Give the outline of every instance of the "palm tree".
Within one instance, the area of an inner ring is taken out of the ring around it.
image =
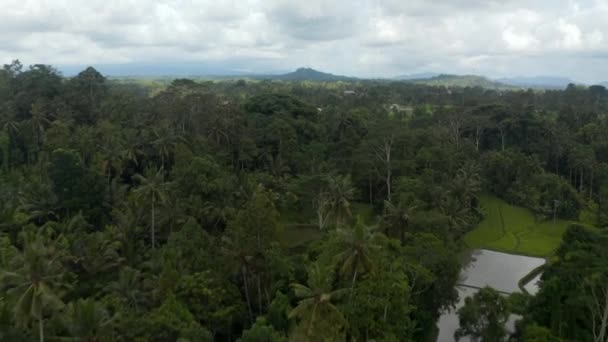
[[[44,142],[46,129],[50,124],[49,116],[45,108],[47,104],[42,101],[43,100],[39,100],[32,104],[31,113],[31,117],[28,122],[32,131],[32,134],[35,140],[36,154],[40,151]]]
[[[58,295],[58,290],[65,285],[62,281],[64,273],[60,258],[62,256],[47,239],[43,237],[42,233],[32,234],[25,234],[25,242],[23,251],[15,255],[11,263],[13,271],[1,271],[0,276],[0,286],[10,296],[14,296],[16,300],[14,311],[16,321],[24,326],[34,320],[38,320],[39,341],[44,342],[44,310],[53,310],[61,308],[63,304]]]
[[[452,184],[452,193],[464,204],[467,209],[475,208],[479,202],[478,196],[481,191],[481,187],[480,170],[478,165],[472,162],[468,162],[458,172]]]
[[[121,209],[115,209],[112,213],[115,225],[106,227],[106,230],[113,240],[119,241],[121,255],[125,258],[128,265],[135,265],[138,257],[137,249],[138,245],[137,241],[140,231],[138,224],[141,220],[143,216],[143,211],[134,203],[130,202],[123,205]]]
[[[80,299],[76,301],[69,303],[63,318],[63,324],[74,341],[90,342],[102,340],[110,335],[113,319],[103,305],[91,299]]]
[[[119,268],[123,260],[120,256],[119,251],[121,246],[120,242],[116,240],[111,231],[107,230],[105,231],[99,231],[87,234],[80,233],[76,239],[72,243],[72,254],[75,258],[74,262],[84,271],[81,277],[81,284],[85,279],[85,277],[94,280],[103,274],[107,274]],[[95,281],[94,286],[102,285]]]
[[[327,181],[328,183],[327,188],[323,195],[326,209],[334,219],[337,227],[341,226],[344,220],[351,217],[352,215],[350,203],[353,199],[355,194],[355,190],[352,185],[350,176],[336,176],[334,177],[330,176]]]
[[[472,217],[470,211],[457,197],[453,196],[451,192],[447,192],[441,197],[439,205],[441,213],[447,218],[449,227],[456,235],[463,233],[461,230],[465,227],[472,221]]]
[[[13,112],[5,109],[0,117],[0,126],[7,134],[13,141],[19,133],[20,129],[20,124],[17,120]]]
[[[385,234],[388,236],[391,229],[396,229],[399,233],[399,237],[402,245],[404,244],[405,234],[409,226],[411,213],[418,207],[415,205],[410,205],[408,206],[403,204],[403,201],[400,201],[396,206],[390,202],[386,201],[384,203],[384,211],[381,223],[384,228]]]
[[[296,318],[300,319],[303,324],[307,324],[306,333],[309,337],[313,334],[314,327],[323,323],[332,322],[338,323],[331,326],[335,327],[346,326],[347,323],[339,309],[335,306],[335,302],[341,299],[345,293],[347,289],[332,289],[332,284],[333,278],[330,272],[319,267],[318,263],[314,263],[309,270],[307,285],[294,283],[290,285],[294,291],[296,297],[300,299],[297,306],[287,315],[291,319]]]
[[[28,184],[27,190],[21,193],[19,201],[20,203],[19,210],[28,214],[29,220],[37,223],[38,224],[42,224],[50,220],[55,220],[59,218],[55,211],[57,207],[57,197],[53,192],[50,184],[34,182],[33,181]]]
[[[122,171],[122,166],[125,159],[125,155],[126,153],[123,147],[115,143],[110,143],[101,148],[101,165],[103,173],[107,178],[107,182],[109,187],[110,187],[112,176],[115,173],[119,175]]]
[[[118,279],[109,283],[106,291],[117,296],[129,307],[134,308],[137,310],[139,306],[143,301],[143,292],[140,290],[142,282],[142,275],[140,271],[127,266],[120,270]]]
[[[165,123],[160,125],[159,129],[153,131],[154,137],[155,137],[152,143],[155,147],[161,158],[161,168],[165,168],[165,161],[170,155],[177,143],[183,140],[181,136],[175,133],[170,124],[165,122]]]
[[[168,184],[164,180],[164,171],[161,167],[154,175],[148,169],[147,175],[143,176],[139,174],[135,175],[133,178],[141,184],[134,192],[140,199],[146,200],[150,200],[151,204],[151,240],[152,248],[155,249],[156,241],[155,223],[156,217],[156,207],[157,203],[162,204],[166,202],[167,196],[167,190]]]
[[[372,270],[373,266],[371,258],[372,250],[379,248],[379,244],[377,243],[378,233],[374,232],[373,229],[365,225],[360,217],[358,217],[355,226],[349,229],[340,229],[337,231],[340,251],[334,258],[340,267],[340,274],[344,276],[348,274],[352,277],[351,294],[352,295],[358,274],[368,272]]]
[[[255,254],[252,250],[251,245],[246,238],[244,233],[239,229],[230,229],[222,238],[222,252],[228,259],[228,264],[234,267],[236,273],[240,273],[242,280],[250,319],[253,324],[253,313],[249,288],[249,279],[251,271],[253,259]]]
[[[11,149],[15,144],[20,128],[20,123],[16,120],[15,115],[6,111],[2,111],[0,108],[0,128],[3,134],[0,135],[0,136],[4,141],[2,142],[3,146],[2,146],[4,157],[3,166],[4,164],[5,169],[9,169],[10,165],[10,161]]]

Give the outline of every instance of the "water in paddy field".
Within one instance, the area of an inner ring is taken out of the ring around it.
[[[461,279],[459,283],[466,286],[456,286],[460,297],[455,309],[445,313],[440,318],[438,324],[439,329],[438,342],[449,342],[454,341],[454,333],[459,326],[459,322],[456,313],[457,310],[464,305],[464,298],[473,295],[477,290],[468,286],[479,287],[489,286],[499,291],[507,293],[521,292],[518,286],[518,281],[532,270],[545,263],[544,259],[484,250],[476,250],[472,252],[472,260],[461,272]],[[524,287],[531,294],[535,294],[538,290],[537,283],[540,277],[540,274]],[[507,323],[507,328],[512,331],[517,317],[513,315]],[[464,338],[460,341],[469,341]]]

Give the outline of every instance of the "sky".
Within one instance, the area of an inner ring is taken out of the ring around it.
[[[491,77],[547,75],[569,77],[580,82],[608,81],[608,0],[291,0],[47,0],[0,0],[0,64],[18,59],[24,64],[51,64],[68,73],[92,65],[108,72],[123,74],[155,74],[169,72],[197,74],[280,73],[304,66],[337,74],[361,77],[386,77],[425,72],[439,72],[459,74],[479,74]]]

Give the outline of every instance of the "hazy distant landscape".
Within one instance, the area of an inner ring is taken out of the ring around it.
[[[236,80],[240,79],[259,80],[292,81],[308,81],[325,82],[340,81],[344,82],[369,81],[399,81],[436,86],[459,87],[480,87],[490,89],[512,90],[523,89],[565,89],[569,84],[580,85],[585,85],[567,78],[546,76],[526,77],[516,77],[492,79],[482,76],[426,73],[403,75],[390,78],[361,78],[339,75],[320,71],[310,68],[299,68],[294,71],[281,74],[212,74],[189,74],[186,69],[184,73],[160,75],[153,73],[131,74],[126,70],[114,75],[110,74],[109,78],[126,79],[171,80],[183,77],[204,80]]]

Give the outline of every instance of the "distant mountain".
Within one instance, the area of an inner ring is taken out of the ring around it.
[[[424,72],[426,73],[419,73],[402,75],[394,77],[394,79],[401,80],[414,80],[427,79],[441,75],[437,73]]]
[[[502,78],[495,80],[498,82],[515,86],[526,88],[553,89],[562,89],[566,88],[568,84],[574,84],[579,83],[570,79],[562,77],[542,76],[538,76],[534,77],[522,77]]]
[[[357,78],[344,76],[336,75],[315,70],[311,68],[299,68],[293,72],[277,75],[264,75],[256,76],[253,78],[262,79],[273,80],[296,81],[352,81],[357,80]]]
[[[433,86],[458,87],[480,87],[490,89],[513,89],[517,87],[494,81],[482,76],[472,75],[456,75],[443,74],[425,79],[414,79],[409,81],[418,84],[423,84]]]

